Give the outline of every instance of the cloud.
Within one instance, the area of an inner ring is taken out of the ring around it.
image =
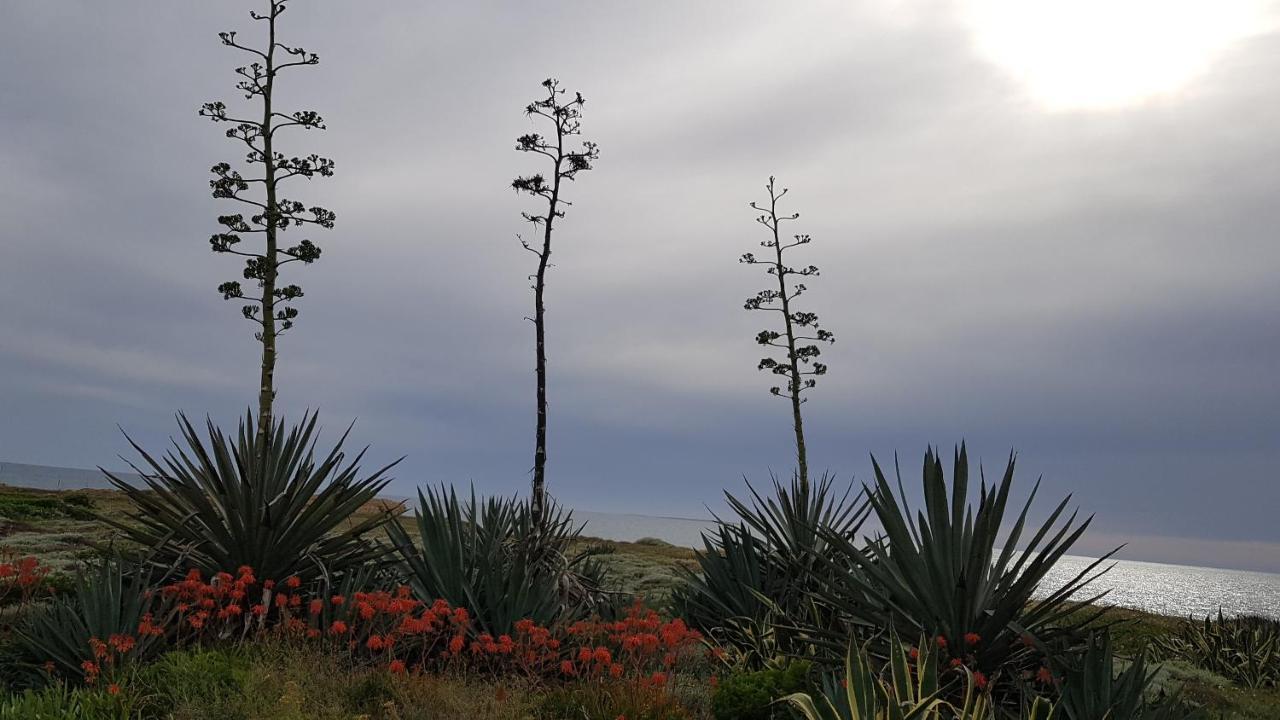
[[[359,416],[355,437],[374,442],[373,462],[408,454],[396,485],[474,480],[481,491],[514,492],[528,483],[533,415],[530,257],[515,242],[526,201],[509,190],[510,179],[535,167],[511,145],[532,124],[520,112],[548,73],[587,95],[584,135],[601,143],[602,160],[568,189],[573,205],[558,232],[549,292],[552,491],[583,508],[685,515],[741,481],[790,464],[787,408],[769,396],[753,338],[766,319],[740,309],[766,278],[735,261],[762,238],[747,204],[776,173],[812,242],[803,256],[823,269],[804,299],[838,338],[824,354],[831,367],[807,406],[814,465],[866,478],[868,452],[915,458],[927,444],[960,440],[997,457],[1017,445],[1027,467],[1099,514],[1099,533],[1183,537],[1248,563],[1247,543],[1280,543],[1266,509],[1280,504],[1273,478],[1280,399],[1273,368],[1280,349],[1276,166],[1261,160],[1280,152],[1279,39],[1269,26],[1216,50],[1212,60],[1174,92],[1100,111],[1048,109],[980,49],[963,5],[810,3],[688,7],[685,3],[432,7],[400,0],[371,6],[340,3],[295,4],[285,21],[289,39],[320,52],[323,64],[297,73],[282,86],[282,105],[320,110],[330,130],[287,137],[286,151],[333,155],[338,175],[288,192],[338,212],[336,229],[310,235],[325,251],[320,263],[289,274],[306,289],[297,328],[281,340],[280,409],[321,408],[332,430]],[[247,27],[244,8],[120,2],[107,7],[16,5],[0,33],[10,59],[0,71],[0,93],[24,100],[0,106],[0,459],[93,467],[122,449],[116,422],[146,443],[164,443],[178,407],[232,423],[254,399],[257,360],[250,328],[213,288],[240,273],[236,263],[207,251],[222,205],[207,196],[208,166],[240,153],[194,111],[206,99],[235,100],[234,55],[216,42],[216,30]]]

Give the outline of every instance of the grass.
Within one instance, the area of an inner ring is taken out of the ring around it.
[[[1205,707],[1215,717],[1220,716],[1245,720],[1275,720],[1280,717],[1280,689],[1264,690],[1251,690],[1234,685],[1224,677],[1191,666],[1179,661],[1163,662],[1156,678],[1156,686],[1171,691],[1181,689],[1183,696]]]
[[[68,573],[96,554],[95,545],[106,545],[112,541],[114,533],[110,527],[95,517],[93,513],[119,515],[130,505],[120,493],[104,490],[65,492],[23,489],[0,486],[0,547],[18,555],[34,555],[57,573]]]
[[[481,717],[499,720],[531,717],[536,698],[525,688],[478,678],[448,678],[432,676],[400,677],[384,671],[353,666],[336,656],[290,645],[267,645],[238,650],[173,652],[142,671],[127,690],[137,696],[142,717],[171,717],[175,720],[277,719],[284,720],[365,718],[395,720],[420,717],[440,718],[444,720]]]
[[[580,551],[589,549],[606,569],[613,584],[611,589],[643,597],[651,604],[662,606],[668,601],[673,588],[679,580],[681,568],[695,569],[697,565],[692,549],[675,546],[660,540],[647,538],[632,542],[609,541],[592,538],[582,538],[574,549]]]
[[[620,716],[634,720],[698,720],[710,717],[707,687],[676,686],[668,693],[610,681],[581,681],[552,686],[538,685],[521,679],[459,674],[396,674],[354,663],[347,657],[302,644],[276,642],[213,650],[173,651],[117,682],[118,694],[111,695],[98,688],[74,692],[78,703],[98,708],[90,717],[148,720],[422,720],[568,720],[614,720]],[[0,697],[0,719],[36,717],[34,708],[50,708],[48,717],[64,718],[69,704],[64,690],[53,688],[9,701],[18,708],[9,716]]]

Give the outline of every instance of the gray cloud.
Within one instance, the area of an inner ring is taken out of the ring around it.
[[[529,258],[516,243],[524,201],[509,191],[509,178],[533,168],[511,145],[530,125],[519,111],[550,72],[587,95],[585,133],[602,144],[602,161],[574,185],[551,280],[551,487],[562,499],[585,508],[695,515],[704,502],[718,509],[720,488],[788,466],[786,410],[767,394],[752,338],[761,321],[740,308],[763,279],[734,261],[762,238],[746,205],[776,173],[815,241],[805,256],[824,269],[807,298],[839,338],[809,412],[815,465],[865,479],[870,451],[883,459],[898,449],[912,474],[925,445],[966,439],[991,465],[1016,446],[1025,472],[1098,514],[1099,538],[1147,537],[1139,556],[1168,560],[1173,546],[1196,560],[1264,566],[1256,547],[1280,542],[1276,523],[1280,358],[1278,207],[1280,128],[1278,35],[1238,41],[1177,95],[1110,110],[1046,112],[1005,72],[980,57],[952,3],[909,14],[899,5],[791,4],[600,3],[532,8],[480,3],[435,6],[402,2],[296,4],[287,17],[289,37],[320,52],[323,64],[286,82],[285,104],[321,110],[331,130],[290,141],[338,160],[338,176],[293,192],[337,210],[338,229],[318,235],[323,261],[295,274],[308,293],[297,328],[283,340],[281,406],[292,413],[319,406],[333,432],[358,415],[357,438],[374,442],[375,461],[407,454],[397,490],[428,482],[475,482],[483,491],[516,492],[527,482],[532,406]],[[230,422],[253,400],[255,354],[250,329],[212,289],[239,269],[206,249],[220,205],[207,196],[207,167],[240,154],[194,112],[205,99],[233,100],[235,56],[217,44],[216,30],[247,26],[238,4],[13,2],[1,31],[0,95],[0,459],[63,465],[107,464],[124,446],[117,422],[148,444],[164,442],[178,408]]]

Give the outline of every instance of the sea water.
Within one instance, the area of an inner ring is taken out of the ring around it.
[[[1202,616],[1222,610],[1227,615],[1253,614],[1280,618],[1280,574],[1124,560],[1106,562],[1114,566],[1086,589],[1086,595],[1109,591],[1103,602],[1161,614],[1180,616]],[[702,547],[701,535],[715,524],[712,520],[579,511],[574,511],[575,520],[585,524],[584,535],[619,541],[633,541],[645,538],[655,538],[678,546]],[[55,490],[111,487],[100,471],[81,470],[0,462],[0,484]],[[1040,586],[1048,591],[1073,578],[1095,559],[1065,555]],[[135,478],[127,474],[121,476],[126,482]]]

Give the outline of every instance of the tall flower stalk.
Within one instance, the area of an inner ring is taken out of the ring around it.
[[[535,521],[540,520],[546,511],[545,470],[547,459],[547,426],[545,301],[545,284],[552,251],[553,224],[565,215],[564,207],[570,205],[562,196],[564,182],[575,180],[578,173],[592,168],[591,163],[598,158],[597,144],[584,140],[576,150],[568,146],[574,137],[580,135],[581,109],[585,102],[580,92],[569,99],[555,78],[542,82],[546,96],[525,106],[526,115],[545,119],[552,123],[555,134],[546,136],[536,133],[525,134],[517,139],[516,151],[543,155],[552,165],[549,177],[540,173],[518,177],[511,183],[514,190],[541,198],[547,206],[544,214],[522,212],[522,216],[542,235],[541,244],[533,244],[521,238],[522,246],[539,258],[534,276],[534,315],[531,319],[535,326],[536,420],[532,494],[532,509]]]
[[[770,237],[760,243],[762,247],[772,250],[771,257],[757,258],[753,252],[741,255],[740,263],[766,266],[767,273],[774,276],[776,287],[763,290],[745,301],[746,310],[778,312],[782,316],[782,332],[768,328],[759,332],[756,339],[760,345],[780,349],[783,358],[765,357],[758,362],[758,369],[783,377],[784,384],[770,387],[771,394],[790,400],[791,405],[800,488],[807,493],[809,483],[808,465],[801,405],[808,400],[801,394],[817,385],[815,377],[826,374],[827,366],[815,359],[821,354],[817,342],[834,343],[834,334],[819,327],[817,314],[795,309],[795,300],[807,290],[806,285],[792,280],[819,275],[819,270],[814,264],[800,269],[786,265],[784,252],[812,242],[808,234],[795,234],[790,241],[783,240],[781,230],[782,223],[797,220],[800,214],[779,215],[778,203],[788,192],[788,188],[777,189],[772,175],[766,187],[770,197],[767,205],[750,202],[750,207],[763,213],[755,219],[769,231]]]
[[[255,337],[261,345],[257,425],[258,446],[265,451],[273,423],[278,336],[291,328],[298,312],[291,303],[304,295],[299,285],[280,283],[280,268],[291,263],[313,264],[322,251],[307,238],[292,246],[282,246],[279,234],[291,227],[309,225],[332,229],[336,214],[319,206],[306,207],[303,203],[280,196],[281,183],[293,178],[331,177],[334,161],[317,155],[288,157],[277,150],[276,133],[287,128],[325,129],[322,117],[313,110],[279,112],[273,102],[279,73],[290,68],[319,64],[319,57],[301,47],[288,46],[277,39],[277,26],[289,0],[269,0],[266,15],[251,11],[250,17],[267,25],[266,48],[251,47],[237,40],[237,32],[220,32],[222,44],[251,55],[252,61],[234,71],[243,78],[236,86],[250,100],[258,100],[258,114],[243,118],[231,116],[224,102],[216,101],[204,104],[198,113],[216,123],[233,123],[226,136],[247,146],[246,164],[262,166],[261,175],[247,178],[225,161],[212,166],[212,196],[248,205],[248,218],[242,213],[219,215],[218,222],[225,229],[210,236],[211,251],[244,257],[243,279],[255,281],[259,292],[246,294],[239,281],[224,282],[217,288],[226,300],[242,300],[242,316],[255,325]],[[263,244],[249,251],[240,246],[246,234],[260,235]]]

